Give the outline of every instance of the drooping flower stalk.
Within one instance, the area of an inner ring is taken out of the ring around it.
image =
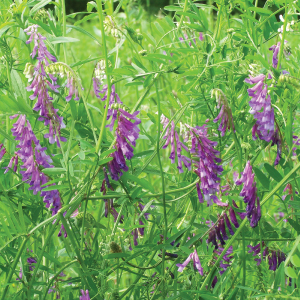
[[[110,124],[106,125],[112,132],[116,121],[117,121],[117,125],[115,133],[117,138],[114,147],[116,151],[109,155],[114,159],[108,163],[110,176],[114,180],[119,180],[123,173],[123,171],[128,172],[128,167],[125,158],[129,160],[133,157],[133,149],[136,145],[136,140],[138,139],[140,130],[138,126],[142,121],[136,116],[140,113],[137,111],[132,114],[131,115],[123,104],[115,90],[115,86],[112,85],[107,116],[107,120],[110,120]],[[103,82],[106,78],[105,69],[105,61],[101,59],[97,64],[94,71],[95,73],[95,77],[93,77],[93,86],[96,97],[104,101],[107,99],[107,94],[108,88],[107,84],[103,85]],[[130,122],[134,120],[134,123]],[[104,95],[102,98],[101,94]]]
[[[245,82],[251,84],[255,84],[254,86],[248,89],[248,94],[251,99],[249,102],[251,108],[250,113],[253,114],[255,119],[256,119],[256,123],[253,128],[252,135],[253,139],[257,139],[256,135],[261,139],[269,142],[274,134],[274,110],[271,106],[271,100],[270,95],[267,95],[268,90],[267,89],[268,87],[266,83],[264,85],[265,75],[261,74],[253,78],[251,75],[245,79]]]
[[[177,167],[179,171],[179,173],[183,173],[183,170],[182,161],[184,165],[188,170],[191,170],[191,159],[182,154],[182,148],[189,152],[189,150],[187,146],[181,141],[180,141],[178,133],[176,129],[175,128],[175,124],[173,120],[171,123],[171,127],[168,127],[164,136],[163,135],[163,139],[166,139],[166,143],[164,144],[163,149],[166,149],[170,144],[171,146],[171,151],[170,155],[171,163],[175,163],[175,158],[177,155]],[[165,129],[169,122],[169,119],[162,114],[161,117],[161,122],[163,125],[163,129]],[[176,146],[175,144],[176,141]]]
[[[28,183],[30,186],[29,190],[33,190],[33,194],[36,195],[38,191],[46,204],[46,208],[50,208],[52,212],[52,215],[55,215],[61,207],[61,199],[58,190],[47,191],[43,191],[43,189],[49,186],[44,186],[49,180],[47,176],[40,170],[41,167],[46,168],[51,168],[52,159],[45,152],[46,148],[42,147],[32,130],[31,126],[25,115],[13,115],[12,119],[19,117],[11,130],[15,140],[19,142],[16,147],[18,150],[15,157],[19,158],[22,162],[21,169],[22,180]],[[18,164],[15,164],[14,170],[16,170]],[[18,163],[17,159],[13,160]]]
[[[223,258],[220,262],[219,268],[220,270],[219,272],[220,276],[225,272],[230,265],[232,260],[234,256],[232,255],[233,251],[233,247],[231,245],[223,257]],[[214,257],[214,260],[217,260],[218,257],[223,251],[225,249],[219,246],[218,249],[215,249],[214,252],[217,256]],[[212,287],[213,289],[218,281],[218,280],[217,276],[215,276],[212,282]]]
[[[240,179],[236,181],[236,184],[239,185],[243,184],[243,187],[241,192],[240,195],[244,198],[244,202],[247,204],[246,209],[247,216],[251,227],[256,227],[261,217],[260,201],[258,195],[257,197],[257,192],[256,183],[254,180],[254,172],[252,171],[252,167],[250,163],[250,161],[248,161],[246,166],[242,174]]]
[[[193,128],[186,124],[188,131],[185,141],[190,140],[190,152],[192,156],[192,161],[195,168],[194,172],[198,175],[201,183],[202,184],[196,183],[199,202],[203,204],[203,195],[208,204],[208,205],[212,205],[212,201],[216,204],[220,206],[227,206],[228,204],[221,202],[215,194],[220,191],[220,178],[217,176],[220,176],[223,170],[222,166],[218,165],[222,160],[218,157],[220,153],[214,148],[217,144],[217,142],[214,142],[208,139],[207,135],[207,129],[206,125],[200,126],[202,127],[197,126]]]
[[[176,264],[176,265],[178,268],[178,272],[182,272],[183,270],[188,264],[192,259],[193,263],[194,270],[196,270],[200,273],[199,274],[203,276],[203,269],[201,265],[200,260],[197,253],[197,250],[195,249],[182,264]]]
[[[57,93],[59,87],[56,83],[56,79],[53,75],[45,73],[45,67],[49,65],[49,61],[56,62],[56,58],[48,51],[44,41],[47,39],[38,32],[38,25],[33,25],[24,30],[30,37],[26,43],[28,44],[34,41],[34,46],[31,54],[32,60],[37,56],[37,65],[34,67],[27,65],[25,69],[25,76],[32,82],[27,88],[28,91],[33,91],[33,93],[30,97],[31,100],[38,98],[33,109],[40,113],[39,121],[43,121],[45,126],[49,126],[49,132],[44,137],[49,139],[49,141],[52,145],[55,141],[60,148],[60,141],[66,141],[66,139],[61,136],[61,129],[65,127],[63,120],[64,119],[57,114],[58,109],[55,109],[52,102],[53,98],[49,94],[49,89]]]
[[[221,108],[221,109],[218,115],[212,122],[216,123],[221,119],[220,125],[219,125],[218,129],[221,133],[222,136],[224,136],[226,131],[231,129],[235,132],[234,126],[232,112],[229,105],[226,97],[222,90],[218,89],[213,89],[212,92],[211,96],[214,97],[215,95],[217,102],[217,109]]]

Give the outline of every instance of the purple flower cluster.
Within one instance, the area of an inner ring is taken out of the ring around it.
[[[275,145],[276,143],[277,147],[277,153],[276,158],[274,164],[274,166],[278,165],[281,158],[282,147],[281,144],[282,146],[281,138],[280,138],[278,126],[276,124],[276,130],[273,136],[272,137],[272,142],[271,146]]]
[[[116,119],[118,124],[115,132],[117,137],[115,147],[116,151],[109,155],[114,159],[108,163],[111,178],[114,180],[118,180],[122,175],[124,170],[127,173],[128,169],[125,158],[129,161],[133,156],[133,149],[136,145],[136,140],[138,139],[140,130],[138,126],[142,121],[136,116],[140,113],[137,111],[132,114],[126,111],[126,109],[115,90],[115,86],[112,85],[109,103],[107,118],[111,122],[106,127],[113,131]],[[95,77],[93,77],[93,85],[95,96],[103,101],[107,99],[108,86],[103,84],[103,79],[106,79],[105,70],[105,64],[103,60],[97,63],[95,70]]]
[[[33,257],[28,257],[26,261],[28,265],[30,271],[33,271],[35,267],[34,264],[38,263],[37,262]],[[19,281],[20,280],[23,278],[23,272],[22,268],[20,268],[19,277],[15,279]]]
[[[122,171],[128,171],[128,167],[126,164],[125,156],[129,161],[133,156],[134,149],[132,148],[136,146],[136,141],[139,135],[139,130],[138,126],[141,122],[141,120],[137,118],[139,111],[135,112],[132,115],[121,108],[119,108],[117,113],[118,115],[118,124],[116,130],[116,137],[117,135],[116,143],[114,147],[116,151],[109,155],[114,159],[108,163],[109,168],[111,177],[113,180],[117,180],[123,175]],[[134,120],[134,123],[130,122]]]
[[[250,74],[249,78],[245,79],[245,82],[251,84],[256,84],[247,90],[248,94],[251,98],[249,104],[251,108],[250,113],[254,115],[256,122],[252,130],[252,136],[254,140],[257,138],[256,135],[261,139],[269,142],[274,134],[274,110],[271,106],[271,100],[270,95],[267,95],[268,87],[266,83],[264,85],[265,75],[261,74],[253,78]]]
[[[15,115],[11,117],[13,119],[19,116],[17,123],[13,124],[12,133],[15,138],[19,143],[16,147],[18,149],[14,160],[15,164],[14,169],[15,171],[18,161],[18,157],[22,162],[20,174],[22,174],[22,180],[28,183],[30,186],[29,190],[33,190],[34,195],[41,191],[40,196],[44,198],[43,200],[46,204],[47,209],[51,206],[52,215],[55,215],[61,207],[61,199],[58,190],[47,191],[43,191],[43,186],[49,181],[47,176],[40,170],[40,167],[47,168],[53,167],[51,158],[45,152],[46,148],[41,146],[39,141],[33,132],[30,124],[25,115]],[[12,167],[12,159],[9,165],[5,172]]]
[[[220,262],[219,269],[220,269],[219,274],[222,275],[227,269],[230,265],[231,261],[234,256],[232,255],[233,251],[233,247],[231,245],[228,249]],[[219,247],[217,248],[219,249],[215,249],[214,252],[217,256],[213,258],[216,260],[217,260],[218,256],[220,256],[224,249],[225,248]],[[214,288],[218,280],[217,276],[215,276],[212,282],[212,288]]]
[[[81,290],[81,294],[82,294],[79,298],[79,300],[90,300],[89,292],[90,291],[86,290],[87,291]]]
[[[179,173],[183,173],[183,170],[182,161],[184,165],[188,170],[191,170],[191,159],[181,154],[183,147],[186,151],[190,152],[188,148],[184,143],[180,141],[178,133],[175,127],[174,121],[171,122],[171,127],[172,128],[168,127],[164,136],[163,139],[166,139],[166,142],[162,149],[166,149],[169,145],[170,143],[171,147],[171,151],[170,155],[171,163],[175,163],[175,157],[177,153],[177,167],[179,171]],[[169,123],[169,119],[163,115],[161,115],[161,122],[163,125],[163,130],[167,127]],[[175,140],[176,142],[176,147],[175,144]]]
[[[184,38],[180,37],[179,38],[180,41],[183,42],[185,41],[183,40],[188,40],[189,38],[187,34],[184,34]],[[203,34],[201,31],[199,34],[199,40],[202,41],[204,40]],[[196,41],[195,37],[192,39],[194,43],[194,45],[196,45]],[[189,44],[190,48],[192,45],[192,41],[190,41]]]
[[[195,249],[182,264],[176,264],[176,265],[178,268],[178,272],[182,272],[183,270],[188,264],[192,259],[193,263],[194,270],[196,270],[200,273],[199,274],[203,276],[203,269],[201,265],[200,260],[197,253],[197,250]]]
[[[272,62],[272,66],[275,68],[277,68],[278,64],[278,56],[280,48],[281,42],[278,42],[278,43],[270,47],[269,50],[273,51]]]
[[[263,258],[269,257],[268,258],[269,270],[276,271],[276,270],[283,261],[285,261],[286,257],[286,256],[282,251],[278,250],[271,250],[267,247],[265,247],[263,251]],[[261,264],[261,255],[260,257],[261,251],[261,243],[260,243],[254,246],[249,245],[247,246],[251,249],[247,253],[252,253],[253,251],[253,256],[259,256],[253,260],[257,261],[257,266]],[[266,243],[262,242],[262,246],[264,247]]]
[[[261,213],[259,197],[257,196],[257,192],[256,183],[254,180],[254,174],[249,160],[243,172],[242,173],[241,178],[236,181],[236,184],[239,185],[244,184],[242,190],[240,194],[240,196],[244,197],[244,201],[247,205],[246,209],[246,213],[251,227],[256,227],[261,217]]]
[[[230,206],[229,211],[229,218],[226,212],[224,212],[224,213],[219,220],[217,225],[211,230],[210,229],[209,235],[207,241],[207,243],[212,243],[215,247],[215,249],[218,249],[218,247],[217,238],[221,244],[221,245],[225,245],[225,241],[228,240],[228,236],[226,231],[226,227],[230,235],[234,235],[234,232],[231,223],[237,228],[239,227],[239,224],[234,210]],[[245,214],[241,213],[240,214],[241,219],[243,219]],[[211,223],[211,227],[215,224]],[[235,202],[234,205],[236,206]]]
[[[218,165],[221,161],[220,157],[216,157],[221,153],[214,148],[217,144],[217,142],[214,142],[208,139],[207,135],[207,129],[206,125],[200,126],[202,127],[197,126],[193,128],[186,124],[189,130],[186,136],[186,141],[190,138],[191,145],[190,152],[192,156],[192,160],[195,167],[196,168],[194,172],[198,175],[202,185],[196,184],[199,201],[200,203],[204,203],[203,197],[207,201],[208,205],[212,205],[212,201],[216,204],[220,206],[227,206],[227,204],[220,201],[215,194],[220,191],[220,179],[218,176],[222,174],[223,169],[222,166]]]
[[[38,63],[34,68],[33,79],[31,84],[26,89],[33,92],[29,99],[34,100],[37,96],[37,101],[33,109],[40,113],[39,121],[43,121],[45,126],[49,126],[49,132],[44,137],[49,139],[49,141],[52,145],[55,141],[60,148],[60,141],[66,141],[66,139],[61,136],[61,129],[65,127],[63,120],[64,119],[57,114],[58,109],[55,109],[52,102],[53,98],[49,94],[49,88],[55,92],[57,92],[59,87],[56,83],[56,78],[50,74],[47,75],[44,67],[49,65],[49,61],[56,62],[56,58],[48,51],[44,41],[46,38],[40,34],[37,30],[39,26],[37,25],[33,25],[24,30],[30,37],[26,43],[28,44],[34,41],[34,46],[31,54],[32,60],[37,56]],[[52,82],[49,81],[48,77],[50,78]]]
[[[216,123],[221,119],[220,125],[219,125],[218,129],[221,133],[222,136],[224,136],[226,131],[231,129],[235,132],[234,126],[232,113],[227,101],[226,97],[222,91],[218,89],[216,89],[212,91],[212,96],[215,95],[217,99],[217,106],[218,110],[221,106],[221,109],[218,115],[212,122]]]

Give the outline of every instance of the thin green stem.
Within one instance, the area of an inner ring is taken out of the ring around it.
[[[160,100],[160,96],[158,90],[157,82],[155,82],[156,93],[157,97],[158,120],[157,133],[157,146],[156,144],[157,152],[157,156],[161,175],[162,185],[162,195],[163,203],[164,223],[164,237],[165,241],[167,238],[167,234],[168,228],[167,221],[166,204],[165,191],[164,176],[160,157],[159,153],[160,149],[160,128],[161,122],[160,124],[161,115]],[[162,294],[164,298],[166,296],[165,283],[165,277],[164,279],[165,273],[165,251],[166,253],[165,247],[162,252],[162,277],[164,282],[163,283],[163,292]]]
[[[67,36],[66,35],[66,13],[65,0],[61,0],[62,9],[63,21],[63,37]],[[64,53],[64,61],[67,65],[67,54],[66,43],[63,43]]]
[[[178,27],[177,32],[179,32],[182,25],[184,19],[184,15],[182,15],[180,19],[180,21]],[[188,1],[189,0],[185,0],[183,11],[184,12],[186,12],[187,11]]]
[[[98,154],[100,149],[103,136],[105,128],[107,115],[108,113],[109,104],[111,93],[111,83],[109,71],[108,59],[108,55],[106,45],[106,41],[104,27],[104,15],[102,9],[102,0],[96,0],[97,4],[98,16],[99,16],[100,26],[102,36],[102,40],[103,52],[105,60],[105,68],[107,83],[107,98],[105,104],[105,109],[101,126],[100,133],[97,143],[96,148],[96,153]]]
[[[245,286],[246,282],[246,247],[244,234],[242,232],[242,242],[243,254],[242,263],[243,267],[243,271],[242,286]],[[241,299],[244,299],[244,294],[245,290],[243,288],[241,291]]]

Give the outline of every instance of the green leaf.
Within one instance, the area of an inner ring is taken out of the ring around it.
[[[105,255],[104,254],[103,259],[112,259],[116,258],[129,257],[130,255],[126,253],[112,253],[110,254]]]
[[[79,42],[80,40],[76,38],[68,37],[64,37],[60,36],[62,37],[54,37],[50,39],[49,38],[49,42],[51,42],[53,44],[65,43],[72,42]]]
[[[115,152],[117,150],[115,149],[110,149],[108,150],[107,150],[101,153],[100,158],[106,157],[111,154]]]
[[[42,191],[48,191],[57,190],[70,189],[70,186],[68,185],[54,185],[43,189]]]
[[[290,218],[287,219],[290,225],[296,230],[299,235],[300,233],[300,224],[294,220]]]
[[[95,40],[98,45],[100,45],[97,39],[98,38],[96,38],[91,34],[85,30],[80,27],[72,25],[67,25],[68,28],[71,28],[81,32],[82,33],[88,36],[94,40]]]
[[[103,165],[107,163],[108,163],[108,162],[113,160],[113,157],[108,157],[104,159],[103,159],[98,162],[98,165]]]
[[[248,7],[248,10],[256,12],[261,15],[263,16],[267,16],[272,14],[272,11],[262,8],[258,7],[251,6],[253,7]]]
[[[164,7],[165,10],[170,11],[183,11],[183,8],[182,8],[178,6],[171,5]]]
[[[256,53],[255,57],[254,55],[248,55],[244,58],[251,60],[260,61],[266,69],[269,69],[270,68],[270,64],[264,59],[266,58],[263,58],[260,54]]]
[[[291,257],[291,261],[294,266],[300,268],[300,259],[298,255],[296,254],[295,254]]]
[[[269,180],[262,171],[255,167],[253,167],[253,171],[254,169],[255,174],[259,181],[263,186],[265,188],[268,190],[269,190],[269,186],[270,182]]]
[[[45,6],[51,2],[51,0],[41,0],[40,2],[33,6],[33,7],[30,12],[30,15],[32,15],[37,12],[37,11]]]
[[[146,189],[152,192],[153,193],[155,192],[153,187],[147,180],[140,178],[137,177],[128,173],[127,171],[123,176],[124,178],[124,176],[129,180],[133,181],[137,183]]]
[[[27,97],[25,84],[23,82],[20,76],[17,71],[12,69],[11,72],[11,81],[13,89],[17,96],[21,97],[24,99],[28,98]]]
[[[66,169],[62,168],[45,168],[44,170],[43,168],[43,173],[45,173],[47,175],[61,175],[61,174],[66,172]]]
[[[288,115],[287,124],[285,128],[285,135],[287,143],[289,147],[289,149],[292,149],[293,145],[292,129],[293,117],[293,111],[290,107],[288,110]]]
[[[144,207],[144,208],[140,214],[138,218],[141,218],[148,210],[154,201],[155,200],[151,200],[151,201],[147,203]]]
[[[292,278],[296,278],[298,277],[295,271],[295,270],[288,266],[289,267],[285,267],[285,274],[288,276]]]
[[[269,174],[275,181],[279,182],[281,181],[283,177],[282,176],[274,167],[267,163],[265,163],[264,166],[266,170]]]
[[[75,23],[74,25],[76,26],[89,20],[94,18],[98,16],[98,13],[93,13],[88,15],[76,22]]]

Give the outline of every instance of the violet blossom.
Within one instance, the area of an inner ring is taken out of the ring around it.
[[[257,192],[256,183],[254,180],[254,174],[249,160],[242,174],[240,179],[236,181],[236,184],[239,185],[244,184],[242,190],[240,194],[244,199],[244,201],[247,205],[246,210],[247,216],[251,227],[256,227],[261,217],[260,201],[258,195],[257,197]]]
[[[183,270],[188,264],[192,259],[193,261],[193,266],[195,271],[196,269],[199,273],[199,274],[203,276],[203,269],[201,265],[200,260],[197,253],[196,249],[195,249],[182,264],[176,264],[177,267],[179,267],[178,270],[178,272],[182,272]]]
[[[277,154],[274,162],[274,166],[278,165],[281,158],[282,146],[281,138],[280,138],[278,126],[276,124],[276,130],[273,136],[272,137],[272,142],[271,146],[275,145],[276,143],[277,147]]]
[[[208,205],[212,205],[212,201],[216,204],[220,206],[227,206],[228,204],[221,202],[215,194],[220,191],[220,179],[218,176],[222,174],[223,169],[222,166],[218,165],[222,160],[218,157],[220,153],[214,148],[217,144],[217,142],[214,142],[208,139],[207,134],[207,129],[206,125],[200,126],[202,127],[197,126],[193,128],[186,124],[188,131],[185,141],[189,139],[191,143],[190,152],[192,156],[192,160],[195,167],[196,168],[194,172],[198,175],[202,185],[196,184],[199,201],[201,203],[203,203],[203,196]]]
[[[235,257],[231,254],[233,253],[233,248],[231,245],[224,255],[221,261],[220,260],[219,270],[220,268],[219,274],[222,275],[227,269],[230,266],[232,258]],[[224,249],[225,248],[219,247],[217,248],[219,249],[215,249],[214,252],[217,256],[213,257],[216,261],[219,255],[220,256]],[[214,288],[218,280],[217,276],[215,276],[212,282],[212,288]]]
[[[178,133],[176,129],[175,130],[175,125],[174,121],[171,121],[171,126],[168,127],[164,136],[163,135],[163,139],[166,139],[166,142],[162,148],[165,149],[170,145],[171,145],[171,149],[170,158],[172,164],[175,163],[175,158],[177,155],[177,167],[179,171],[179,173],[183,173],[183,169],[182,162],[188,170],[191,170],[191,159],[182,154],[182,148],[183,148],[188,152],[190,151],[189,150],[187,146],[181,141],[180,141]],[[163,130],[167,127],[169,123],[169,119],[162,114],[161,117],[161,122],[163,125]],[[176,146],[175,144],[176,141]]]
[[[57,114],[58,109],[55,109],[52,102],[53,98],[49,94],[49,88],[55,92],[57,92],[59,87],[56,83],[56,78],[50,74],[47,75],[44,68],[49,65],[49,61],[56,62],[56,58],[48,51],[44,41],[46,38],[37,32],[39,25],[33,25],[24,30],[29,36],[30,36],[26,43],[28,44],[34,41],[34,46],[31,54],[32,60],[37,56],[38,63],[34,68],[33,79],[31,83],[27,88],[28,91],[33,91],[33,94],[29,98],[32,100],[37,99],[33,109],[40,113],[39,121],[43,121],[45,126],[49,126],[49,132],[43,136],[48,139],[51,144],[56,142],[59,148],[60,146],[60,141],[66,141],[66,139],[61,136],[61,129],[66,127],[63,122],[63,118]],[[26,70],[31,69],[28,66]],[[50,78],[52,82],[49,81],[48,77]]]
[[[81,297],[80,295],[79,300],[90,300],[89,291],[87,290],[85,291],[81,289]]]
[[[281,42],[278,42],[278,43],[270,47],[269,50],[273,51],[272,62],[272,66],[275,68],[277,68],[278,64],[278,56],[280,48]]]
[[[218,129],[221,133],[222,136],[224,136],[226,131],[231,129],[235,132],[234,126],[232,113],[226,97],[222,90],[218,89],[214,89],[213,91],[212,89],[212,97],[215,96],[217,101],[217,108],[218,108],[222,107],[218,115],[212,122],[216,123],[221,119],[220,125],[219,125]]]
[[[30,124],[25,115],[15,115],[11,117],[13,119],[19,116],[18,120],[13,124],[12,133],[16,141],[19,141],[17,147],[16,155],[22,162],[20,174],[22,175],[22,180],[28,183],[30,186],[29,190],[33,190],[33,194],[36,195],[38,191],[46,204],[46,209],[51,207],[52,215],[55,215],[61,207],[61,199],[58,190],[46,191],[42,189],[48,186],[41,187],[49,181],[47,176],[40,170],[40,167],[47,168],[51,168],[52,159],[45,152],[46,148],[41,146],[39,141],[33,132]]]

